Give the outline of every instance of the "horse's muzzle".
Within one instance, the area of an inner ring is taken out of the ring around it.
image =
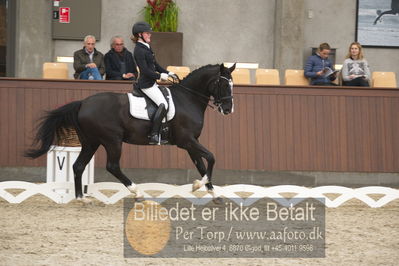
[[[225,115],[227,115],[231,113],[231,109],[229,108],[223,108],[220,106],[219,105],[218,110],[219,112]]]

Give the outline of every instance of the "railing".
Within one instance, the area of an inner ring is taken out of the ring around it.
[[[308,198],[312,198],[320,200],[327,207],[338,207],[353,199],[359,200],[370,207],[376,208],[381,207],[395,200],[399,199],[399,190],[385,187],[366,187],[354,189],[340,186],[326,186],[310,188],[298,186],[287,185],[268,187],[241,184],[221,187],[215,185],[215,191],[222,197],[231,199],[238,204],[242,203],[244,206],[248,206],[260,199],[265,198],[270,198],[276,201],[283,206],[295,205]],[[74,199],[74,186],[73,182],[63,183],[50,183],[36,184],[27,182],[15,181],[8,181],[4,182],[0,182],[0,197],[10,203],[20,203],[35,195],[42,195],[52,200],[57,203],[68,203]],[[160,202],[173,197],[179,197],[184,198],[196,204],[205,204],[212,200],[212,196],[209,194],[199,196],[191,192],[192,184],[177,186],[159,183],[145,183],[138,186],[145,198],[155,200]],[[108,182],[88,184],[87,194],[93,198],[107,204],[113,204],[130,195],[130,191],[126,187],[119,183]],[[250,197],[240,197],[238,192],[251,193]],[[14,195],[8,191],[17,189],[24,191]],[[110,197],[102,192],[110,189],[114,192]],[[157,196],[151,195],[150,192],[155,190],[160,192]],[[293,197],[285,197],[284,193],[295,194]],[[376,194],[380,195],[377,200],[371,196]],[[334,193],[335,198],[328,198]],[[205,191],[204,186],[200,191]]]

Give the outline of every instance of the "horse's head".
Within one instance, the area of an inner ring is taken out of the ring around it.
[[[216,85],[211,93],[214,99],[214,104],[218,107],[218,111],[226,115],[234,111],[233,96],[233,85],[231,73],[234,71],[236,64],[229,68],[226,68],[223,63],[220,66],[220,75],[216,81]]]
[[[231,73],[234,71],[236,64],[229,68],[225,67],[223,63],[220,65],[207,65],[197,69],[192,72],[179,83],[172,85],[184,90],[182,91],[189,92],[191,95],[195,95],[196,99],[203,103],[205,108],[206,108],[211,97],[214,104],[222,114],[228,114],[233,112],[233,85]]]

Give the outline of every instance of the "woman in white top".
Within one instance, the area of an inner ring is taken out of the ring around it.
[[[352,42],[349,48],[349,51],[343,64],[342,70],[343,86],[358,86],[369,87],[370,74],[370,70],[367,62],[363,55],[362,46],[357,42]]]

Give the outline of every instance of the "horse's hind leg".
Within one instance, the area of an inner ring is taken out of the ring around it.
[[[143,197],[141,193],[139,191],[136,185],[125,175],[123,173],[120,168],[120,161],[122,146],[122,142],[111,142],[113,143],[108,143],[104,145],[105,149],[106,149],[107,157],[106,169],[113,175],[124,185],[134,194],[136,199],[142,198]]]
[[[99,146],[99,144],[82,144],[82,149],[78,157],[73,165],[74,176],[75,190],[75,196],[78,200],[79,199],[83,198],[82,187],[82,175],[84,171],[86,166],[90,161]]]

